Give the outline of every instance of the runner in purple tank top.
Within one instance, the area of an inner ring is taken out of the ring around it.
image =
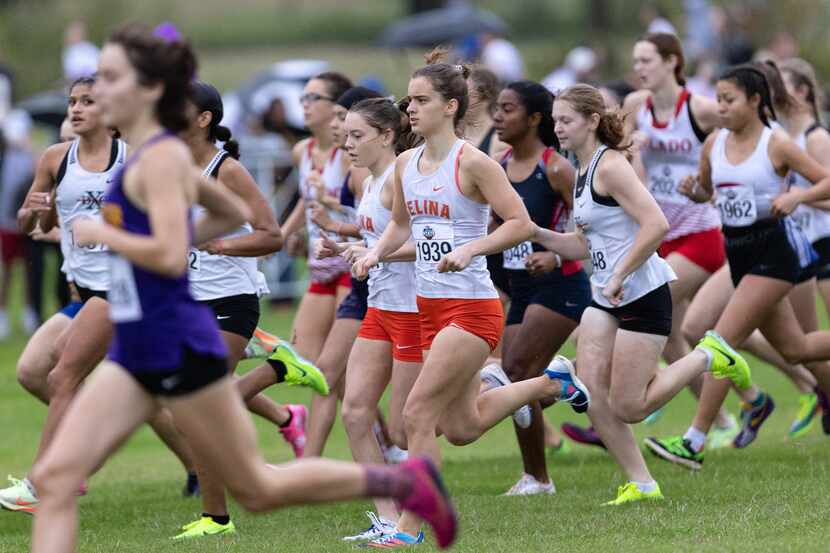
[[[440,548],[453,543],[456,531],[456,516],[433,463],[422,457],[395,467],[375,466],[319,459],[303,459],[277,468],[268,466],[257,448],[254,426],[226,369],[226,351],[210,308],[199,304],[189,295],[186,258],[191,243],[200,244],[238,227],[250,215],[244,203],[230,192],[200,179],[187,146],[171,135],[186,128],[185,103],[197,63],[189,45],[182,41],[168,42],[139,25],[129,25],[113,33],[101,52],[97,93],[107,125],[117,126],[136,150],[106,196],[105,223],[85,222],[72,226],[79,244],[104,244],[112,251],[111,266],[110,315],[115,325],[115,338],[108,357],[76,398],[51,445],[31,474],[42,498],[33,523],[33,553],[67,553],[75,550],[79,525],[75,493],[83,480],[103,464],[132,433],[161,407],[168,408],[193,449],[242,506],[251,511],[265,511],[291,505],[377,497],[391,497],[432,524]],[[188,212],[197,201],[208,214],[194,223],[189,220]]]

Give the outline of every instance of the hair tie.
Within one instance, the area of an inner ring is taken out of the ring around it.
[[[169,43],[177,42],[182,40],[183,36],[176,26],[171,21],[165,21],[156,26],[152,33],[156,36]]]

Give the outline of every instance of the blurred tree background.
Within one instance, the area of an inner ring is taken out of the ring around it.
[[[374,73],[382,77],[393,90],[400,90],[412,65],[418,64],[420,52],[403,53],[375,48],[375,41],[385,26],[415,9],[443,3],[437,0],[5,0],[0,0],[0,61],[10,65],[17,75],[17,97],[59,85],[63,30],[69,21],[80,18],[87,23],[91,40],[99,44],[116,25],[129,20],[140,20],[152,25],[164,20],[173,21],[187,34],[200,52],[203,77],[227,89],[273,61],[294,57],[325,59],[347,73]],[[639,14],[645,3],[627,0],[475,0],[470,3],[492,11],[506,19],[512,31],[509,37],[523,52],[529,78],[541,78],[560,63],[568,50],[580,44],[589,44],[604,51],[607,59],[601,70],[605,77],[619,76],[628,70],[631,44],[644,28]],[[787,30],[800,40],[801,55],[813,63],[825,81],[830,75],[830,2],[823,0],[797,0],[791,1],[749,0],[742,2],[749,14],[746,31],[756,46],[761,48],[778,31]],[[664,12],[680,30],[683,26],[681,1],[659,1],[648,3]],[[717,6],[735,3],[712,1]]]

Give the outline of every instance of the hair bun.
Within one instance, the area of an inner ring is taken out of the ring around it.
[[[224,142],[228,141],[231,138],[232,134],[230,129],[222,125],[218,125],[215,130],[215,135],[218,140]]]

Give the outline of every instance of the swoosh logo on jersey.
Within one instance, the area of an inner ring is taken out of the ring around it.
[[[566,301],[565,304],[566,307],[577,307],[578,305],[577,303],[573,302]]]
[[[417,345],[413,345],[403,346],[396,344],[395,346],[397,350],[409,349],[413,348],[418,347]]]
[[[432,189],[433,192],[438,192],[443,189],[444,186],[443,185],[439,187],[437,187],[433,186]]]

